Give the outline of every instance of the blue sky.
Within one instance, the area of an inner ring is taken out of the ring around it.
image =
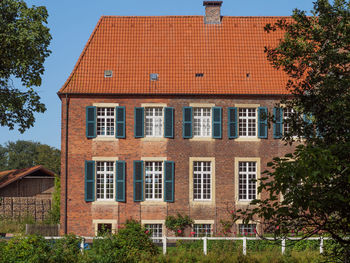
[[[23,140],[30,140],[40,142],[60,149],[61,127],[61,103],[56,93],[64,83],[72,70],[83,48],[101,15],[138,16],[188,15],[204,15],[203,0],[130,0],[126,1],[116,0],[52,0],[48,1],[40,0],[25,1],[29,5],[46,6],[49,13],[48,26],[53,37],[50,48],[52,52],[51,56],[46,60],[42,86],[36,89],[47,107],[47,111],[43,114],[36,114],[36,121],[34,126],[21,135],[16,129],[11,131],[6,127],[0,127],[0,144],[10,141]],[[291,15],[293,9],[297,8],[308,11],[313,8],[313,0],[224,0],[221,15],[234,16],[286,16]]]

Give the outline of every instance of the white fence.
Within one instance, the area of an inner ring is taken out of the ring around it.
[[[208,242],[211,240],[224,240],[239,241],[243,241],[243,245],[242,249],[245,256],[247,253],[247,242],[253,240],[264,240],[279,241],[273,238],[267,238],[269,237],[263,239],[258,237],[168,237],[165,236],[161,237],[151,237],[152,240],[162,240],[163,255],[167,253],[167,240],[203,240],[203,252],[206,256],[208,252]],[[320,244],[319,251],[322,255],[323,251],[323,241],[332,238],[326,237],[311,237],[303,240],[319,240]],[[286,245],[286,240],[293,240],[295,241],[300,240],[303,238],[289,237],[286,239],[280,239],[281,245],[281,251],[283,255],[285,253]],[[92,240],[98,238],[104,238],[102,237],[81,237],[82,239],[80,246],[81,251],[84,252],[86,240]],[[53,239],[59,239],[64,238],[60,236],[58,237],[44,237],[48,240]],[[9,239],[8,237],[3,239]]]

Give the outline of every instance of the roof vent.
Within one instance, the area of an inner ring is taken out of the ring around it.
[[[196,72],[195,77],[204,77],[204,73],[197,73]]]
[[[157,81],[158,79],[158,74],[156,73],[151,73],[150,76],[150,80],[153,81]]]
[[[105,70],[104,73],[104,77],[107,78],[111,78],[113,75],[113,71],[111,70]]]

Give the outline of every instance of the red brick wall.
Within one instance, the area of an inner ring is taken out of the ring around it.
[[[158,97],[158,98],[136,96],[110,97],[74,97],[70,98],[69,113],[68,160],[68,233],[89,236],[94,235],[93,219],[116,219],[121,226],[128,218],[138,219],[154,219],[164,220],[166,216],[178,212],[182,214],[189,214],[192,219],[203,220],[215,220],[214,230],[220,231],[219,219],[228,218],[227,207],[234,206],[234,194],[236,189],[234,183],[234,157],[261,157],[261,172],[267,168],[266,163],[276,156],[281,156],[293,150],[279,140],[273,139],[273,131],[272,126],[268,132],[268,139],[262,139],[258,142],[240,142],[228,139],[227,122],[227,107],[231,107],[235,104],[257,104],[268,107],[270,113],[280,98],[274,97],[267,98],[236,96],[209,97],[199,96]],[[126,188],[126,203],[120,203],[116,205],[105,205],[88,203],[84,201],[84,161],[100,156],[107,157],[119,157],[119,160],[125,160],[127,164],[126,175],[127,179]],[[163,205],[143,206],[133,201],[133,160],[140,160],[142,157],[166,157],[170,161],[175,161],[175,202]],[[95,103],[118,103],[126,108],[126,138],[112,142],[94,141],[85,137],[85,107]],[[134,137],[134,107],[140,107],[142,103],[163,103],[175,108],[175,137],[164,142],[146,142]],[[189,106],[190,103],[212,103],[223,108],[223,138],[211,141],[192,141],[182,138],[182,107]],[[189,157],[215,157],[216,195],[215,205],[194,207],[189,204]],[[64,229],[64,195],[65,183],[64,179],[65,163],[65,100],[62,99],[62,159],[61,228]]]

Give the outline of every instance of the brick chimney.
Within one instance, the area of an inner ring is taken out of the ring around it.
[[[220,24],[221,22],[221,18],[220,11],[222,3],[222,1],[203,1],[203,6],[205,6],[205,12],[204,23],[209,24]]]

